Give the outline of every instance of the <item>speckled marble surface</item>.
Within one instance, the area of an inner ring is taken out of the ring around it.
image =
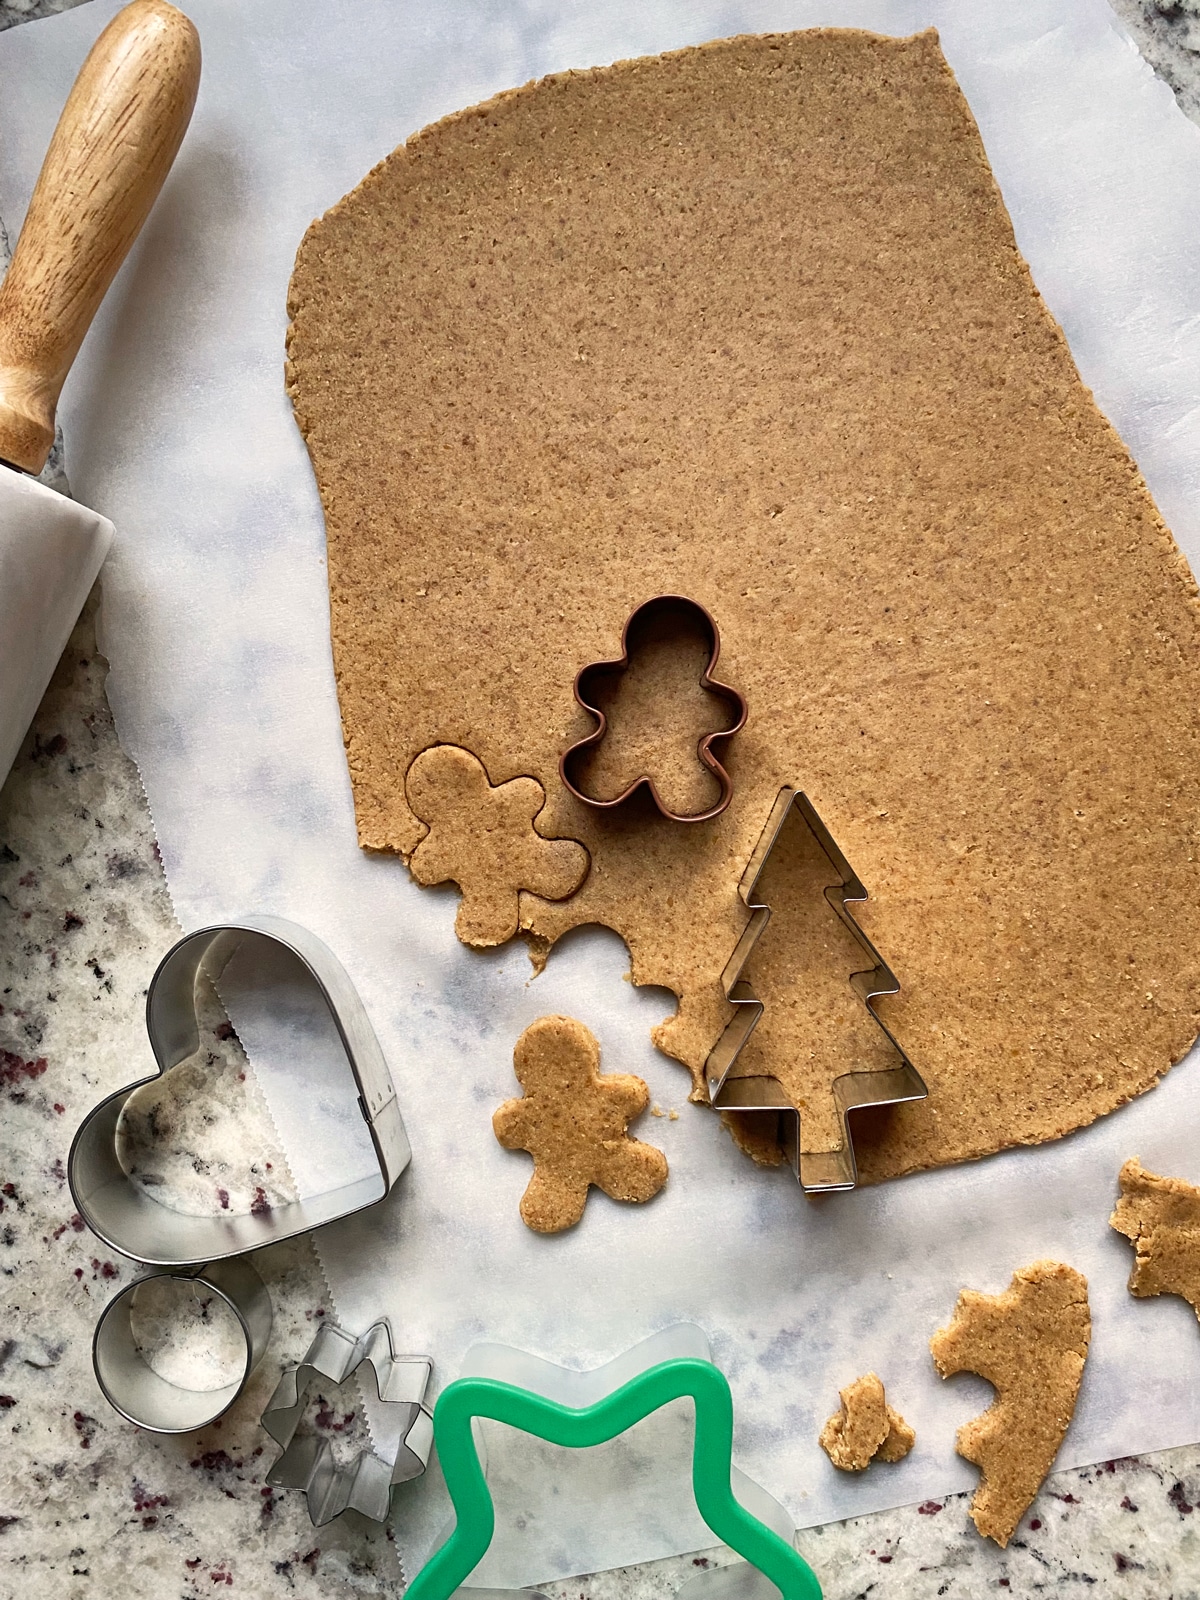
[[[153,965],[178,934],[137,772],[118,747],[104,695],[105,664],[96,652],[93,596],[0,799],[0,1426],[0,1597],[91,1597],[117,1588],[131,1600],[220,1594],[399,1595],[404,1581],[389,1533],[352,1515],[314,1531],[301,1495],[269,1489],[263,1478],[276,1450],[255,1422],[283,1362],[301,1355],[315,1320],[331,1312],[315,1253],[303,1240],[256,1257],[276,1307],[271,1349],[245,1395],[223,1420],[200,1434],[174,1439],[142,1435],[106,1408],[90,1369],[90,1334],[99,1308],[137,1269],[98,1246],[74,1212],[64,1174],[69,1139],[88,1105],[151,1067],[141,1020],[142,1000]],[[1199,1445],[1058,1474],[1049,1480],[1004,1553],[979,1538],[967,1518],[964,1495],[803,1532],[799,1541],[830,1599],[1072,1593],[1135,1600],[1200,1598],[1200,1449]],[[1172,87],[1184,109],[1200,122],[1200,0],[1117,0],[1116,9],[1150,62]],[[639,1600],[672,1594],[685,1574],[726,1556],[713,1552],[547,1586],[555,1600]],[[314,1394],[306,1425],[327,1432],[339,1457],[363,1443],[356,1393]],[[211,1030],[205,1066],[226,1073],[227,1114],[255,1115],[252,1081],[243,1087],[219,1022]],[[79,0],[0,0],[0,28],[66,8]],[[197,1181],[217,1193],[224,1178],[203,1170]],[[50,480],[67,487],[56,460]]]
[[[110,1411],[96,1387],[90,1360],[91,1329],[101,1305],[139,1270],[99,1245],[75,1212],[64,1178],[72,1131],[91,1102],[152,1068],[141,1018],[146,983],[160,955],[178,937],[138,776],[117,745],[103,690],[105,665],[94,649],[94,599],[77,628],[21,756],[0,797],[0,1413],[7,1445],[0,1457],[0,1595],[83,1598],[120,1584],[131,1597],[220,1593],[399,1594],[402,1584],[396,1553],[384,1530],[348,1519],[315,1532],[301,1496],[267,1488],[263,1473],[277,1451],[256,1423],[283,1361],[301,1354],[329,1298],[308,1241],[261,1252],[256,1260],[273,1296],[275,1324],[270,1353],[233,1411],[203,1433],[173,1439],[140,1434]],[[355,1396],[329,1392],[312,1419],[343,1441],[354,1434]]]

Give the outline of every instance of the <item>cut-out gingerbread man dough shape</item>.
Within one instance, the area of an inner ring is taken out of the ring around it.
[[[458,936],[467,945],[486,948],[504,943],[517,932],[520,920],[520,894],[523,890],[555,902],[574,894],[588,872],[589,858],[585,848],[570,839],[547,839],[537,831],[534,820],[545,806],[546,793],[536,778],[518,777],[493,788],[484,767],[471,752],[454,745],[437,745],[422,752],[409,767],[405,788],[412,811],[430,829],[411,856],[410,869],[415,880],[426,887],[453,880],[463,892],[455,923]]]
[[[525,1150],[534,1158],[534,1171],[520,1204],[520,1216],[532,1230],[549,1234],[569,1228],[582,1218],[590,1185],[599,1187],[613,1199],[637,1202],[649,1200],[663,1187],[669,1173],[663,1152],[628,1136],[627,1124],[646,1109],[650,1094],[644,1080],[630,1074],[599,1074],[600,1050],[596,1039],[582,1023],[565,1016],[546,1016],[532,1023],[521,1036],[514,1050],[514,1070],[525,1091],[523,1097],[507,1101],[494,1112],[493,1127],[498,1141],[507,1148]]]

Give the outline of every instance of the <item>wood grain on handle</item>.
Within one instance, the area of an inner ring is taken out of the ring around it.
[[[0,288],[0,459],[33,473],[41,471],[53,442],[56,406],[64,380],[100,302],[144,222],[177,153],[194,106],[200,75],[200,45],[193,23],[165,0],[135,0],[116,15],[94,44],[71,91],[43,165],[9,270]]]

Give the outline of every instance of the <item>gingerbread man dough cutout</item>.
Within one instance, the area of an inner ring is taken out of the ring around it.
[[[590,1185],[599,1187],[613,1199],[644,1203],[661,1189],[669,1173],[664,1153],[627,1135],[627,1124],[646,1109],[650,1095],[644,1080],[629,1074],[599,1074],[600,1051],[596,1039],[582,1023],[565,1016],[546,1016],[532,1023],[522,1034],[514,1050],[514,1070],[525,1095],[505,1102],[493,1115],[493,1130],[502,1146],[526,1151],[534,1158],[534,1171],[520,1204],[520,1216],[532,1230],[549,1234],[569,1228],[582,1218]]]
[[[455,926],[461,942],[478,948],[502,944],[517,932],[520,922],[519,896],[523,889],[550,901],[566,899],[580,887],[590,865],[587,850],[572,839],[544,839],[533,824],[546,802],[545,790],[535,778],[521,776],[493,788],[484,767],[471,752],[455,745],[436,745],[422,752],[412,763],[406,779],[406,795],[413,812],[430,830],[411,855],[409,867],[417,882],[427,887],[453,879],[463,891]]]

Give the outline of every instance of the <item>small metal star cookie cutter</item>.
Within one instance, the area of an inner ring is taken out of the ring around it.
[[[411,1152],[387,1063],[358,994],[341,964],[317,937],[301,926],[271,915],[249,915],[234,922],[210,926],[183,936],[162,959],[146,994],[146,1027],[159,1071],[113,1093],[88,1113],[75,1135],[68,1158],[68,1180],[76,1208],[92,1231],[112,1248],[142,1264],[171,1268],[196,1266],[225,1259],[299,1235],[376,1204],[389,1193],[410,1160]],[[255,1214],[185,1215],[159,1204],[128,1176],[118,1157],[116,1134],[121,1112],[134,1091],[195,1054],[199,1045],[195,987],[202,972],[215,984],[236,952],[257,942],[289,951],[323,1000],[343,1046],[378,1163],[378,1172],[321,1194],[292,1201]]]
[[[302,1361],[284,1372],[261,1418],[261,1426],[284,1450],[267,1474],[269,1484],[305,1491],[312,1524],[320,1527],[350,1508],[381,1524],[388,1518],[392,1488],[425,1472],[433,1442],[432,1417],[424,1401],[433,1366],[429,1356],[394,1355],[389,1323],[381,1319],[359,1339],[332,1323],[321,1326]],[[337,1465],[329,1440],[316,1434],[294,1435],[306,1407],[309,1386],[320,1379],[339,1385],[365,1365],[371,1369],[380,1401],[404,1408],[396,1460],[389,1462],[368,1448],[343,1465]]]
[[[805,794],[787,785],[781,789],[738,887],[751,916],[722,975],[722,988],[737,1012],[710,1052],[705,1068],[710,1103],[727,1112],[778,1111],[780,1142],[803,1189],[807,1194],[851,1190],[857,1185],[857,1168],[848,1113],[858,1108],[887,1106],[926,1099],[927,1085],[875,1008],[877,998],[900,993],[899,981],[846,908],[869,895]],[[849,976],[848,982],[895,1049],[900,1064],[877,1071],[850,1072],[835,1079],[832,1086],[840,1115],[843,1142],[838,1150],[816,1153],[801,1151],[800,1116],[776,1078],[768,1076],[729,1077],[732,1068],[765,1009],[742,974],[771,915],[770,906],[757,898],[758,884],[769,857],[785,828],[798,822],[810,830],[841,883],[826,888],[825,897],[873,965]]]
[[[560,758],[560,775],[565,786],[575,797],[593,809],[609,811],[621,805],[645,786],[660,813],[671,822],[705,822],[721,814],[729,805],[734,788],[731,777],[712,751],[715,745],[729,741],[744,725],[747,718],[747,702],[737,690],[712,678],[720,655],[720,638],[715,620],[703,606],[687,597],[661,594],[639,605],[625,622],[621,642],[621,655],[615,660],[594,662],[581,669],[574,682],[574,699],[598,723],[593,732],[570,746]],[[699,813],[680,813],[670,810],[660,796],[652,777],[640,775],[616,797],[605,801],[587,793],[577,781],[580,760],[604,739],[608,718],[593,700],[600,681],[620,677],[630,665],[631,638],[636,642],[638,632],[653,620],[673,612],[702,627],[709,639],[709,661],[699,680],[700,687],[729,705],[734,721],[727,727],[702,736],[697,745],[697,758],[720,785],[716,802]]]
[[[234,1404],[266,1351],[273,1323],[270,1297],[258,1272],[245,1259],[231,1259],[188,1272],[148,1273],[127,1285],[103,1308],[93,1336],[93,1364],[97,1381],[107,1401],[120,1415],[146,1431],[171,1435],[191,1432],[214,1422]],[[240,1370],[225,1385],[212,1389],[193,1389],[167,1379],[151,1367],[136,1340],[132,1319],[136,1295],[149,1283],[172,1281],[188,1287],[194,1295],[222,1302],[236,1320],[241,1346]]]

